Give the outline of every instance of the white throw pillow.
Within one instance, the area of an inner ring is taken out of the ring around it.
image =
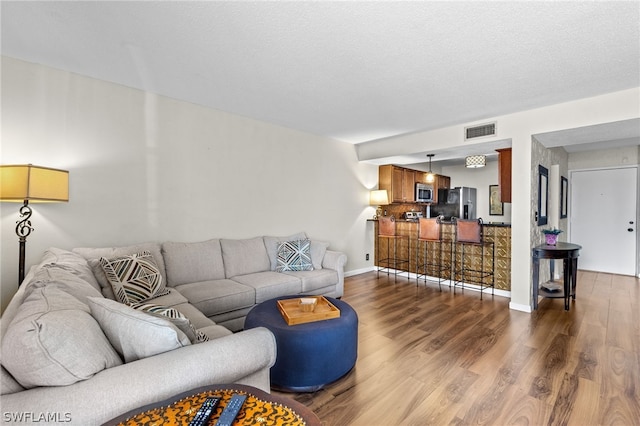
[[[33,290],[22,304],[2,339],[2,364],[23,387],[28,388],[43,386],[65,386],[91,377],[99,371],[122,364],[122,361],[105,336],[95,319],[90,315],[88,306],[55,286],[46,286]]]
[[[312,263],[314,269],[322,269],[322,262],[330,243],[321,241],[311,240],[311,244],[310,251]]]
[[[109,299],[88,297],[91,313],[98,322],[114,348],[121,354],[127,363],[133,361],[183,347],[191,344],[189,338],[173,324],[169,320],[137,311],[131,307]]]

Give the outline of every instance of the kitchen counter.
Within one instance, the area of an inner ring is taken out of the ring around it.
[[[483,223],[483,233],[486,241],[492,241],[495,246],[494,266],[495,282],[495,288],[503,290],[510,291],[511,267],[511,224],[500,222]],[[416,249],[418,246],[418,220],[396,219],[398,235],[404,235],[409,237],[407,246],[407,240],[400,241],[398,247],[399,253],[406,253],[410,249],[410,264],[409,269],[411,273],[416,273]],[[455,241],[455,228],[451,221],[443,222],[443,240],[450,242]],[[374,258],[375,265],[378,265],[377,259],[387,257],[385,244],[378,248],[378,239],[375,237]],[[375,236],[378,232],[377,227],[379,222],[375,219],[367,219],[375,223]],[[491,263],[490,258],[487,262]]]
[[[483,226],[504,227],[511,228],[511,224],[510,223],[498,222],[489,222],[487,223],[483,223]]]
[[[511,225],[510,223],[500,222],[483,222],[483,226],[488,227],[506,227],[510,229]],[[418,221],[419,220],[407,219],[396,219],[397,224],[398,223],[417,223]],[[454,223],[451,221],[442,221],[442,224],[447,225],[451,225]],[[377,219],[367,219],[367,221],[372,221],[377,222]]]

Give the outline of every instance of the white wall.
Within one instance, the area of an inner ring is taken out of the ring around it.
[[[368,191],[377,185],[377,166],[358,162],[354,146],[117,85],[9,58],[2,58],[2,134],[0,160],[2,164],[33,164],[70,170],[70,202],[65,204],[34,204],[32,223],[35,229],[27,241],[27,268],[37,262],[45,249],[51,246],[69,249],[73,247],[123,245],[146,241],[199,241],[211,238],[247,238],[259,235],[287,235],[303,230],[311,237],[329,241],[331,249],[343,251],[348,255],[347,271],[355,272],[372,266],[372,261],[365,262],[365,253],[372,253],[373,239],[366,220],[374,214],[374,208],[368,205]],[[19,204],[0,203],[0,242],[2,310],[17,287],[18,243],[15,228]]]
[[[575,170],[635,165],[640,163],[640,146],[631,146],[629,147],[614,148],[605,150],[598,150],[579,152],[569,154],[569,170]]]

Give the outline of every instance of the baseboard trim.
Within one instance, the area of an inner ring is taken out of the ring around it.
[[[509,304],[509,309],[523,312],[530,313],[533,311],[531,306],[527,305],[518,304],[511,302]]]
[[[375,267],[367,267],[369,268],[364,268],[355,270],[345,271],[344,275],[345,277],[349,277],[362,274],[369,272],[376,271]]]
[[[376,267],[374,266],[369,268],[364,268],[356,270],[352,270],[345,273],[345,277],[349,277],[362,274],[369,272],[376,272]],[[503,290],[495,288],[494,291],[495,296],[507,298],[511,297],[510,291]],[[480,292],[480,287],[474,284],[470,284],[464,283],[464,289]],[[443,280],[441,285],[445,285],[453,287],[453,284],[448,281],[450,280]],[[438,277],[427,277],[427,281],[436,282],[438,281]],[[409,280],[416,279],[416,273],[409,273]],[[491,288],[485,288],[484,291],[485,294],[490,293]],[[406,274],[402,277],[406,278]],[[407,272],[402,272],[405,274]]]

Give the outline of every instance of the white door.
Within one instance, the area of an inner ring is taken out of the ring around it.
[[[581,171],[573,171],[570,175],[570,230],[569,241],[583,246],[578,262],[579,269],[628,275],[635,275],[637,263],[637,167]]]

